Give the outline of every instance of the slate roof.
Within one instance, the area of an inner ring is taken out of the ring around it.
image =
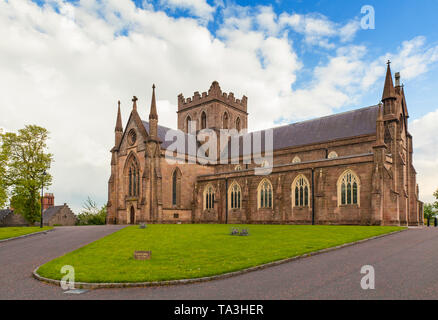
[[[4,220],[7,216],[13,213],[13,210],[7,209],[3,209],[5,210],[0,210],[0,221]]]
[[[64,206],[62,205],[58,206],[53,206],[46,209],[43,213],[43,219],[47,221],[49,220],[60,211]],[[47,218],[48,220],[46,220]]]
[[[378,113],[378,106],[377,105],[332,115],[286,125],[273,128],[273,149],[276,150],[285,148],[326,142],[334,140],[372,134],[376,134],[376,121]],[[166,132],[171,129],[163,126],[158,126],[158,136],[162,142],[161,148],[166,149],[174,141],[165,141]],[[142,122],[147,132],[149,132],[149,124],[146,120]],[[240,136],[240,149],[242,154],[243,138]],[[262,148],[264,145],[264,134],[261,134]],[[252,136],[257,132],[252,132],[247,134]],[[186,142],[189,135],[185,133]],[[263,130],[256,133],[263,133]]]
[[[376,122],[378,114],[378,106],[372,106],[346,112],[295,123],[273,128],[273,134],[274,150],[305,145],[325,142],[340,139],[376,133]]]
[[[162,149],[166,149],[176,140],[176,136],[173,141],[172,139],[171,141],[166,141],[165,137],[167,132],[170,130],[177,130],[166,127],[158,125],[157,132],[158,137],[162,142],[161,147]],[[185,140],[185,154],[196,156],[196,151],[195,149],[194,154],[189,154],[188,151],[188,138],[193,135],[188,134],[184,132]],[[149,133],[149,122],[145,121],[142,121],[143,124],[147,132]],[[194,138],[196,142],[196,137],[194,137]],[[198,145],[199,147],[199,142]]]

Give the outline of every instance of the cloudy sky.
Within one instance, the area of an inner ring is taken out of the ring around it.
[[[438,3],[432,0],[423,0],[420,7],[415,1],[321,1],[283,0],[272,1],[180,0],[96,0],[62,1],[0,0],[0,127],[12,132],[30,123],[47,127],[51,134],[50,150],[55,156],[53,167],[54,182],[50,190],[55,193],[55,201],[59,204],[67,202],[77,213],[88,195],[103,205],[107,199],[107,183],[110,171],[110,150],[113,145],[117,100],[121,100],[123,121],[127,120],[131,107],[131,96],[139,97],[139,114],[146,119],[150,100],[152,82],[157,85],[159,124],[176,128],[176,105],[179,92],[189,97],[196,91],[207,91],[212,81],[217,79],[224,91],[233,91],[236,97],[248,96],[249,130],[260,129],[376,104],[381,98],[387,59],[391,59],[393,72],[400,71],[410,113],[409,128],[414,138],[414,160],[418,175],[422,200],[431,202],[434,189],[438,188],[438,39],[436,14]],[[363,29],[361,22],[369,11],[361,12],[363,5],[371,5],[375,13],[375,29]]]

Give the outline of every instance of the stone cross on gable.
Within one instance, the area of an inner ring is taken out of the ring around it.
[[[133,96],[132,100],[133,104],[133,109],[136,110],[137,110],[137,103],[136,103],[138,99],[136,96]]]

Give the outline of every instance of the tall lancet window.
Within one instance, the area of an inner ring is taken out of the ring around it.
[[[338,182],[338,205],[360,205],[360,182],[358,177],[352,170],[347,170],[339,177]]]
[[[128,173],[127,171],[128,179],[128,196],[133,197],[138,197],[140,192],[140,173],[139,168],[134,158],[132,158],[128,167]]]
[[[129,196],[133,195],[132,194],[132,170],[130,167],[129,172]]]
[[[205,111],[203,111],[201,115],[201,129],[206,129],[207,127],[207,117]]]
[[[181,171],[178,169],[180,168],[176,168],[173,173],[172,176],[172,204],[173,206],[177,206],[180,204],[181,184]]]
[[[241,122],[239,116],[236,120],[236,130],[240,132],[241,128]]]
[[[223,127],[224,129],[228,129],[228,127],[229,117],[227,112],[225,112],[223,116]]]
[[[190,116],[187,116],[186,121],[186,133],[189,133],[190,132],[190,128],[191,122],[192,121]]]

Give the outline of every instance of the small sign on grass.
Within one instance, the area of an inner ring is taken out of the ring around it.
[[[134,254],[134,259],[137,260],[150,260],[151,258],[151,251],[135,251]]]

